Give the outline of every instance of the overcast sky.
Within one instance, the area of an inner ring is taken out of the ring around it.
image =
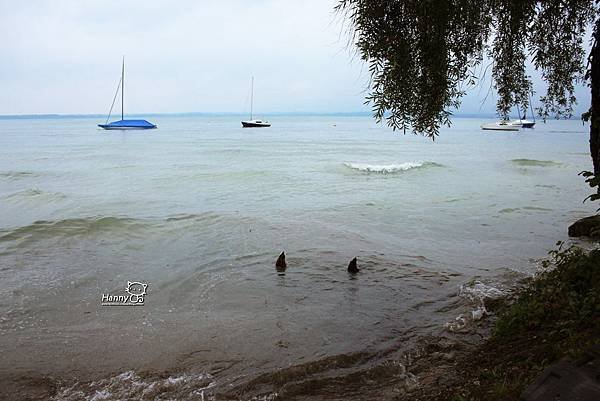
[[[67,114],[107,113],[120,77],[121,56],[126,55],[126,112],[247,112],[251,76],[255,75],[255,109],[261,113],[276,112],[353,112],[370,110],[363,103],[368,77],[367,70],[347,46],[347,36],[340,19],[332,10],[338,0],[232,0],[210,1],[186,0],[124,0],[84,1],[80,0],[28,1],[0,0],[0,114],[62,113]],[[493,95],[482,105],[486,90],[475,89],[464,99],[461,113],[493,113],[495,100]],[[581,105],[576,109],[580,113],[589,102],[589,92],[582,87],[577,93]]]

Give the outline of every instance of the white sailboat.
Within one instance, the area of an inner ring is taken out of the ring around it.
[[[519,119],[511,121],[511,125],[518,127],[527,128],[533,128],[535,125],[535,121],[533,121],[526,119]]]
[[[515,120],[512,121],[511,124],[522,128],[534,128],[535,124],[536,124],[535,119],[535,115],[532,104],[531,99],[531,95],[529,98],[529,104],[531,112],[533,119],[533,121],[526,118],[526,110],[524,110],[524,114],[525,113],[523,117],[520,116],[520,110],[518,107],[517,110],[519,114],[519,119]]]
[[[252,77],[251,86],[251,90],[250,119],[248,120],[241,121],[243,127],[246,128],[270,127],[271,125],[269,121],[263,120],[253,119],[253,95],[254,77]]]
[[[506,121],[499,121],[499,122],[481,125],[481,129],[483,130],[504,131],[519,131],[519,126],[517,126],[510,123],[512,122]]]
[[[531,101],[531,97],[529,97],[529,104],[533,120],[528,120],[526,117],[526,110],[523,110],[525,114],[521,118],[520,108],[516,107],[519,114],[519,118],[511,121],[507,120],[497,121],[499,122],[486,124],[481,125],[481,129],[485,130],[504,131],[518,131],[522,128],[534,128],[536,123],[535,119],[535,115]]]

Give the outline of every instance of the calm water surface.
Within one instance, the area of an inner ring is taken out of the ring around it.
[[[124,398],[134,387],[193,399],[276,369],[364,352],[368,360],[390,358],[386,350],[405,350],[417,336],[448,330],[445,324],[476,307],[459,288],[475,284],[480,291],[499,290],[532,271],[557,240],[565,239],[567,224],[594,211],[593,206],[581,202],[589,193],[577,173],[590,167],[587,126],[578,121],[552,121],[518,133],[480,131],[480,119],[458,119],[435,140],[395,133],[364,116],[277,116],[271,129],[242,129],[236,116],[165,116],[152,119],[160,128],[146,132],[97,131],[94,118],[0,120],[0,319],[1,377],[6,381],[34,375],[51,375],[71,383],[101,379],[96,389],[106,398]],[[128,280],[149,284],[143,307],[101,307],[102,294],[124,295]],[[66,386],[56,399],[78,399],[98,395]],[[284,249],[289,257],[286,274],[276,273],[273,262]],[[349,277],[345,266],[357,255],[362,272]],[[147,379],[158,372],[170,375],[173,383]]]

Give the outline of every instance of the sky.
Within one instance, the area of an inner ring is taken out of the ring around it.
[[[371,110],[364,103],[368,82],[368,69],[348,44],[348,32],[341,16],[332,11],[338,0],[202,0],[110,0],[98,1],[64,0],[44,1],[38,0],[18,1],[0,0],[0,114],[102,114],[108,112],[120,78],[121,58],[125,55],[125,113],[247,112],[249,108],[250,79],[255,76],[254,107],[258,114],[281,112],[358,112]],[[495,95],[485,98],[487,89],[475,88],[464,99],[459,114],[494,113]],[[585,110],[590,98],[587,88],[578,88],[578,114]],[[537,77],[533,82],[537,92],[544,88]]]

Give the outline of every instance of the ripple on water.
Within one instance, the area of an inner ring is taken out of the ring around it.
[[[525,207],[517,208],[506,208],[502,209],[497,213],[504,214],[522,213],[533,212],[550,212],[553,210],[552,209],[540,207],[530,206],[523,206]]]
[[[115,233],[119,231],[131,232],[146,225],[143,221],[131,218],[109,217],[88,217],[84,218],[77,218],[52,221],[36,221],[28,225],[6,230],[0,230],[0,242],[15,242],[19,243],[23,241],[32,242],[45,238],[57,238],[91,234],[103,232],[111,233]]]
[[[22,179],[36,176],[37,174],[34,173],[29,171],[3,171],[5,172],[0,172],[0,179],[13,180],[18,180]]]
[[[46,191],[35,188],[31,188],[17,192],[11,194],[4,197],[3,199],[8,202],[15,204],[25,204],[29,203],[40,204],[44,204],[54,202],[58,202],[67,198],[65,194],[58,192],[54,192]]]
[[[524,158],[520,159],[514,159],[510,160],[513,164],[522,167],[556,167],[564,165],[559,162],[551,160],[545,160],[527,159]]]

